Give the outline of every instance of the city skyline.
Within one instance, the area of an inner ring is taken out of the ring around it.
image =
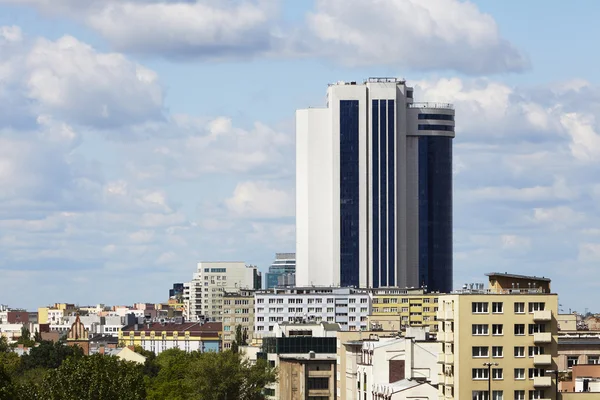
[[[492,270],[551,276],[564,308],[582,312],[600,299],[596,293],[597,264],[600,259],[600,190],[596,181],[600,141],[597,112],[600,107],[596,55],[589,51],[598,28],[593,18],[600,5],[588,0],[572,3],[553,1],[510,2],[438,0],[429,2],[396,0],[377,4],[360,0],[307,2],[249,1],[231,2],[83,1],[0,0],[0,97],[5,105],[0,113],[0,176],[3,190],[0,199],[1,303],[31,309],[57,302],[128,304],[138,301],[162,301],[172,282],[186,282],[201,260],[242,260],[265,271],[276,252],[294,251],[294,110],[326,104],[322,89],[329,83],[365,79],[371,76],[391,76],[408,79],[417,98],[455,104],[457,118],[454,148],[454,287],[478,281],[483,272]],[[163,25],[156,29],[157,14]]]

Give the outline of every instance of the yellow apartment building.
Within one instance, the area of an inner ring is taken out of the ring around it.
[[[230,349],[231,345],[235,338],[236,327],[241,324],[242,330],[247,332],[248,339],[247,340],[249,345],[251,343],[254,335],[254,305],[255,303],[253,290],[242,290],[234,292],[224,292],[223,297],[222,319],[223,327],[223,345],[224,349]]]
[[[369,325],[369,329],[379,328],[379,329],[395,331],[404,331],[409,327],[422,327],[429,328],[429,332],[433,337],[437,333],[438,327],[436,316],[438,309],[438,304],[440,293],[427,293],[422,289],[405,289],[383,288],[372,290],[372,314],[368,317]]]
[[[438,341],[443,342],[443,351],[438,358],[442,368],[439,381],[440,399],[505,400],[556,399],[557,341],[558,335],[557,324],[558,296],[550,292],[550,279],[502,273],[490,273],[489,286],[485,290],[481,284],[467,285],[461,290],[440,297],[437,317],[439,324]]]

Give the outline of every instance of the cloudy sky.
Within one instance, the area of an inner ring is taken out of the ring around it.
[[[361,80],[370,76],[399,76],[415,86],[418,99],[456,103],[457,133],[455,143],[455,284],[484,281],[484,272],[499,271],[550,276],[565,311],[595,309],[600,297],[600,124],[596,117],[600,111],[597,39],[600,35],[597,0],[460,1],[447,0],[0,0],[0,303],[31,308],[62,300],[84,304],[165,301],[170,284],[189,280],[198,260],[242,260],[266,270],[276,251],[294,251],[294,110],[324,104],[326,84],[340,80]]]

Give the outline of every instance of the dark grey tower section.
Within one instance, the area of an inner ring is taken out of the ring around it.
[[[426,286],[429,291],[450,292],[453,288],[453,245],[452,142],[455,135],[454,109],[448,104],[414,103],[409,106],[408,118],[410,126],[409,133],[416,141],[414,148],[416,152],[416,167],[418,194],[416,208],[418,214],[416,230],[411,228],[410,233],[418,232],[418,247],[416,260],[417,264],[419,284]]]

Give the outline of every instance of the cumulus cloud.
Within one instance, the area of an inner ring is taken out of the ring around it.
[[[16,3],[35,7],[51,14],[66,15],[81,21],[104,37],[115,50],[163,56],[175,59],[198,58],[215,60],[261,56],[286,57],[326,57],[335,61],[353,65],[399,65],[416,69],[449,69],[475,74],[525,70],[530,65],[526,56],[500,35],[496,22],[491,16],[481,12],[474,3],[454,0],[318,0],[304,22],[296,26],[282,20],[279,9],[283,4],[277,0],[241,0],[237,1],[193,0],[107,0],[100,2],[85,0],[0,0],[6,3]],[[156,22],[160,20],[160,29],[156,29]]]
[[[32,126],[39,115],[50,115],[68,122],[100,128],[113,128],[162,118],[164,93],[155,72],[129,60],[121,54],[100,52],[71,36],[65,36],[53,41],[42,38],[36,39],[25,39],[17,27],[2,27],[0,31],[0,49],[7,48],[0,53],[0,84],[0,99],[6,99],[8,103],[14,105],[10,113],[0,110],[0,121],[16,127]]]
[[[316,10],[308,16],[308,25],[315,36],[322,55],[331,55],[351,65],[375,65],[386,64],[399,65],[420,69],[453,69],[475,74],[503,71],[518,71],[528,68],[528,58],[502,37],[492,16],[482,13],[473,3],[454,0],[432,0],[428,1],[408,0],[316,0]]]

